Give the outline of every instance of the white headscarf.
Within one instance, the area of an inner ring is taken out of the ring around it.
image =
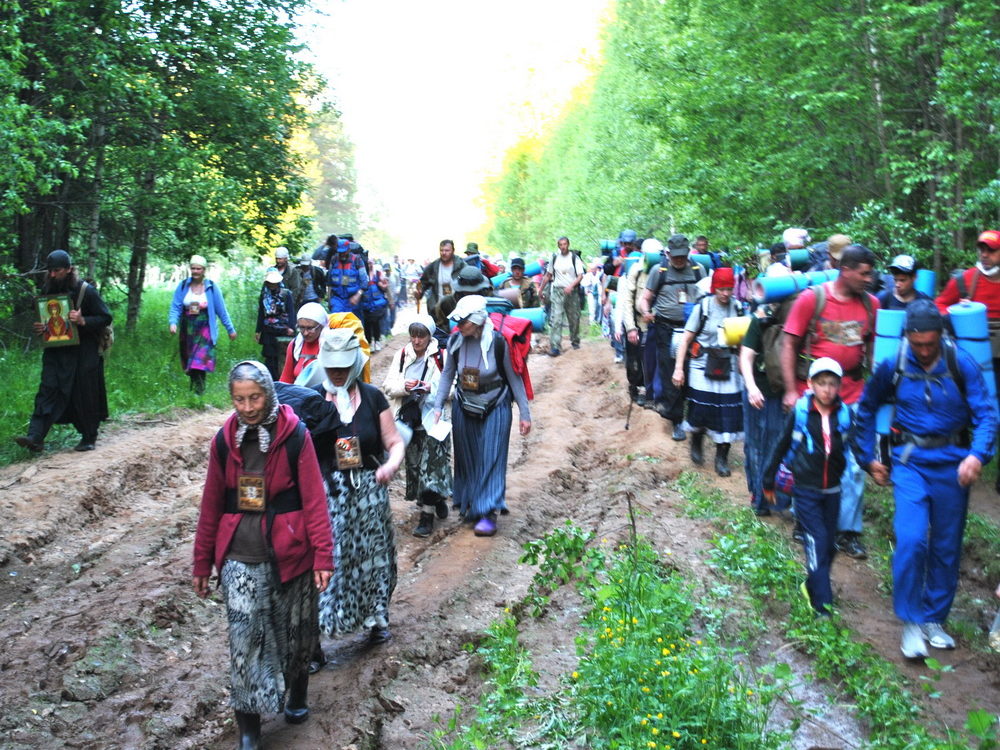
[[[493,342],[492,333],[494,329],[493,323],[486,310],[486,298],[480,295],[469,295],[459,299],[450,317],[454,321],[461,323],[467,321],[482,326],[479,342],[483,360],[486,361],[487,354]]]

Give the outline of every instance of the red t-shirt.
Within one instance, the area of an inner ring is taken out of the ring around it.
[[[319,339],[313,342],[303,341],[302,349],[298,360],[294,360],[294,352],[295,338],[288,344],[284,366],[279,382],[290,384],[294,384],[295,379],[308,364],[317,358],[319,351],[319,347],[320,343]]]
[[[972,292],[975,284],[975,290],[971,300],[987,305],[987,319],[1000,319],[1000,279],[995,281],[980,274],[978,281],[974,280],[979,272],[977,268],[970,268],[962,272],[967,292]],[[943,315],[947,315],[947,308],[960,300],[956,279],[951,278],[941,293],[935,300],[935,304]]]
[[[859,298],[853,297],[847,300],[839,300],[833,293],[833,282],[826,282],[826,301],[817,325],[810,353],[813,358],[830,357],[841,365],[845,373],[841,386],[840,396],[845,403],[852,404],[859,400],[865,381],[849,377],[846,373],[861,367],[874,333],[866,307]],[[787,333],[803,338],[801,351],[805,351],[807,343],[805,338],[815,307],[815,293],[813,289],[806,289],[795,302],[783,327]],[[879,308],[879,303],[874,296],[868,294],[873,312]],[[800,380],[797,384],[800,395],[806,390],[806,383]]]

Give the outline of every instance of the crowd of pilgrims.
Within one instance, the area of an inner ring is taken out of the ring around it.
[[[720,477],[731,475],[730,447],[742,440],[748,500],[757,515],[794,515],[794,537],[805,546],[807,574],[803,589],[818,616],[828,615],[834,600],[828,572],[835,553],[865,558],[861,535],[865,471],[879,484],[895,484],[894,610],[904,625],[901,647],[907,658],[926,657],[926,647],[955,648],[943,626],[954,596],[969,488],[993,454],[997,422],[996,396],[988,394],[981,368],[945,336],[947,307],[963,299],[983,302],[1000,335],[1000,232],[988,229],[977,238],[977,265],[952,276],[935,300],[915,288],[916,260],[897,254],[880,274],[873,252],[840,233],[814,245],[806,230],[792,227],[758,259],[761,279],[791,275],[793,252],[811,270],[838,272],[780,304],[757,304],[747,271],[710,250],[708,238],[673,234],[664,244],[626,229],[588,262],[561,236],[549,257],[490,259],[472,242],[460,259],[451,240],[443,240],[433,261],[373,262],[351,235],[331,235],[315,252],[294,261],[278,247],[260,289],[255,334],[262,360],[238,362],[227,374],[233,412],[212,441],[194,548],[193,587],[198,596],[209,596],[213,568],[226,605],[230,651],[230,697],[242,750],[259,747],[261,714],[278,712],[291,724],[306,721],[309,676],[326,663],[320,635],[339,639],[359,632],[373,646],[391,639],[389,605],[396,582],[396,550],[387,486],[402,467],[406,499],[416,506],[414,536],[427,537],[454,510],[481,538],[495,535],[506,506],[506,464],[515,403],[521,436],[531,431],[531,389],[524,360],[491,311],[498,305],[546,310],[547,336],[532,335],[535,351],[562,357],[564,325],[573,350],[581,347],[581,326],[599,328],[625,372],[631,405],[653,409],[669,423],[666,435],[689,444],[691,462],[704,465],[706,441],[714,445],[713,468]],[[194,255],[172,298],[168,324],[193,391],[203,393],[220,332],[237,337],[219,285],[206,277],[207,259]],[[76,450],[93,450],[100,418],[73,404],[75,384],[46,383],[44,372],[30,434],[17,443],[38,452],[53,420],[74,421],[84,438]],[[866,378],[878,309],[904,310],[909,359]],[[94,289],[76,283],[68,253],[56,250],[47,260],[51,287],[78,292],[77,326],[111,324]],[[380,387],[371,383],[371,361],[408,304],[407,343],[393,354]],[[892,440],[875,438],[874,413],[888,399],[897,405]],[[56,364],[98,354],[94,349],[47,349],[48,370],[67,369]]]
[[[813,245],[806,231],[792,227],[760,259],[760,277],[791,275],[791,252],[805,249],[812,270],[836,270],[820,291],[811,288],[782,304],[756,304],[747,272],[709,249],[707,238],[671,235],[665,244],[624,229],[614,244],[586,263],[563,236],[550,258],[489,260],[470,242],[462,259],[445,239],[432,262],[372,263],[351,238],[332,236],[314,256],[291,263],[280,247],[261,287],[256,334],[263,362],[241,361],[228,374],[234,411],[213,441],[195,544],[194,588],[206,597],[214,567],[226,602],[231,658],[231,700],[243,749],[259,746],[261,713],[282,712],[289,723],[306,720],[308,676],[326,663],[320,634],[337,639],[360,632],[371,645],[390,639],[389,606],[396,580],[396,555],[387,485],[403,467],[406,499],[416,505],[414,536],[425,537],[454,510],[479,536],[493,536],[504,513],[508,446],[515,402],[522,436],[531,431],[530,383],[489,310],[498,295],[518,307],[545,307],[549,335],[532,337],[537,351],[561,357],[563,324],[574,350],[581,345],[581,325],[594,324],[610,342],[614,361],[624,365],[631,404],[652,409],[669,422],[667,435],[689,443],[692,463],[704,464],[706,440],[714,445],[713,469],[719,476],[730,476],[730,446],[743,439],[748,499],[757,515],[788,514],[796,519],[793,536],[805,546],[807,574],[802,590],[819,617],[830,614],[834,599],[828,572],[836,552],[862,559],[863,474],[912,489],[914,507],[935,503],[926,486],[952,500],[945,511],[897,521],[894,607],[904,626],[901,648],[908,658],[926,657],[926,647],[955,648],[943,627],[954,593],[969,486],[992,456],[997,422],[995,397],[988,396],[980,368],[963,353],[960,392],[924,376],[919,396],[965,418],[966,441],[927,442],[927,435],[900,431],[917,447],[911,466],[920,466],[922,446],[955,451],[948,475],[903,477],[896,446],[874,438],[874,404],[863,400],[876,309],[905,310],[913,367],[940,367],[942,311],[961,298],[991,298],[991,316],[1000,319],[1000,285],[992,279],[1000,265],[1000,235],[984,233],[970,291],[953,278],[935,302],[913,287],[917,266],[912,256],[899,255],[878,275],[874,253],[840,234]],[[195,256],[171,308],[171,330],[181,333],[181,361],[197,391],[214,366],[215,318],[235,336],[218,289],[205,276],[205,259]],[[370,361],[405,304],[412,304],[407,343],[391,356],[381,388],[371,384]],[[766,366],[766,330],[777,324],[784,333],[777,384]],[[726,327],[740,317],[747,319],[735,341]],[[895,393],[902,414],[909,391]]]

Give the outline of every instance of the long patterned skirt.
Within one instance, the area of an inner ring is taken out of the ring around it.
[[[228,559],[223,565],[220,579],[225,601],[229,630],[231,689],[230,704],[237,711],[248,713],[274,713],[283,711],[285,691],[290,682],[307,667],[312,645],[316,638],[316,594],[311,574],[307,572],[284,584],[280,580],[276,566],[271,562],[251,564]]]
[[[396,551],[391,511],[386,487],[376,483],[374,470],[363,469],[343,472],[335,470],[324,471],[334,544],[334,570],[330,585],[319,596],[319,625],[324,634],[339,637],[364,629],[389,627],[389,603],[397,581]]]
[[[182,319],[180,329],[180,354],[181,366],[186,373],[195,370],[207,372],[214,372],[215,367],[214,352],[207,313],[202,310],[197,317],[185,313]]]
[[[451,435],[442,441],[429,437],[423,427],[418,427],[414,432],[405,454],[406,482],[405,497],[407,501],[415,501],[422,505],[434,505],[438,500],[450,497],[453,491],[451,464]]]
[[[452,414],[455,459],[454,502],[466,519],[477,519],[489,513],[505,509],[506,475],[510,433],[512,422],[512,398],[509,389],[495,407],[483,420],[466,415],[457,399],[453,399]]]

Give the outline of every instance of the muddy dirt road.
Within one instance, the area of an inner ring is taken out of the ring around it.
[[[219,596],[199,601],[190,589],[190,556],[208,444],[226,413],[212,409],[144,427],[110,430],[94,454],[54,453],[0,470],[0,511],[4,520],[0,556],[0,747],[16,750],[31,748],[228,748],[234,744],[230,710],[226,709],[227,657],[224,614]],[[310,681],[311,720],[298,728],[268,716],[264,726],[265,748],[427,748],[429,735],[461,705],[474,704],[483,683],[477,660],[461,648],[525,592],[533,571],[517,562],[523,544],[568,519],[611,540],[626,537],[623,490],[631,490],[644,510],[639,529],[694,577],[714,578],[700,557],[712,529],[681,514],[669,481],[689,467],[685,444],[672,443],[663,420],[650,410],[634,409],[630,431],[624,431],[624,372],[603,342],[589,342],[557,359],[532,357],[534,430],[526,438],[512,437],[508,494],[511,515],[500,518],[500,532],[492,539],[477,538],[455,517],[439,523],[430,539],[413,538],[414,511],[403,502],[401,478],[392,487],[401,574],[393,602],[394,640],[369,650],[357,641],[326,642],[331,662]],[[873,569],[866,563],[837,559],[834,583],[846,618],[878,651],[898,663],[898,627]],[[960,727],[967,708],[1000,706],[996,661],[962,648],[941,658],[955,668],[938,683],[943,696],[930,707],[941,720]],[[533,627],[529,643],[544,681],[573,669],[572,633],[578,615],[571,603],[557,605],[550,617]],[[865,730],[851,723],[849,707],[835,722],[815,721],[796,746],[850,747]],[[745,487],[738,465],[731,479],[716,481],[738,505],[745,503]],[[403,339],[398,335],[374,360],[377,383]],[[962,585],[985,600],[988,583],[971,576]],[[762,649],[785,646],[777,632],[762,635]],[[981,504],[995,504],[995,497],[981,492]],[[925,670],[906,665],[914,680]]]

